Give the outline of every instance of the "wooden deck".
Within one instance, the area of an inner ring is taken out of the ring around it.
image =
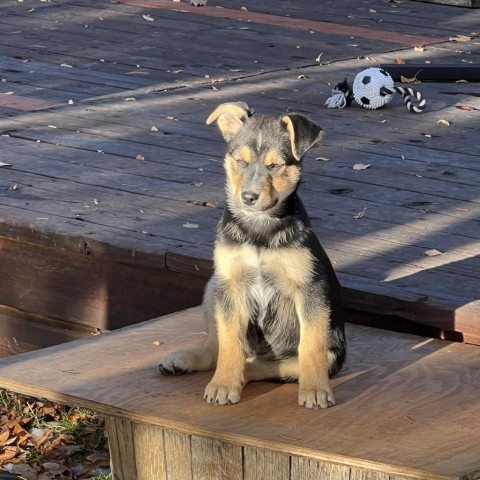
[[[107,416],[107,428],[115,480],[257,480],[474,480],[480,478],[480,398],[477,391],[480,378],[480,358],[476,347],[354,325],[346,325],[350,348],[346,364],[332,382],[338,405],[323,411],[308,410],[297,404],[298,385],[257,382],[245,386],[240,404],[221,407],[207,404],[201,396],[213,372],[171,377],[160,376],[157,369],[158,359],[170,351],[199,345],[204,339],[205,326],[200,308],[194,308],[96,337],[0,360],[0,385],[15,391],[73,405],[88,407]]]
[[[406,111],[399,97],[383,110],[369,111],[358,107],[331,111],[323,106],[334,84],[371,66],[403,59],[406,63],[480,65],[480,11],[411,1],[387,2],[380,0],[327,2],[320,8],[313,0],[251,2],[236,0],[212,0],[206,8],[163,0],[70,0],[2,2],[0,9],[0,161],[10,166],[0,166],[0,242],[1,256],[0,305],[70,325],[107,329],[141,321],[200,301],[202,285],[210,274],[214,230],[224,204],[222,160],[224,144],[215,128],[205,126],[205,119],[219,102],[244,100],[259,113],[301,112],[320,123],[326,131],[325,142],[305,159],[305,173],[301,193],[320,238],[333,261],[345,291],[346,305],[361,312],[376,313],[432,326],[440,332],[456,332],[458,339],[480,345],[480,103],[478,82],[424,83],[416,86],[428,100],[427,112],[417,116]],[[362,171],[352,168],[359,163],[370,166]]]

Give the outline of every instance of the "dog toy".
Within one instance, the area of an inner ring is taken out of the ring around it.
[[[325,104],[329,108],[344,108],[351,105],[352,95],[357,104],[365,108],[372,109],[380,108],[390,102],[394,94],[398,93],[402,95],[406,106],[409,111],[415,113],[421,113],[426,106],[426,102],[421,93],[409,87],[403,87],[395,86],[392,78],[384,69],[373,67],[365,70],[357,74],[351,87],[346,79],[335,86],[332,92],[332,96],[328,98]],[[412,102],[412,96],[416,99],[419,104],[415,105]]]

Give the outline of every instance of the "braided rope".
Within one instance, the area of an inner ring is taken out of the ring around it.
[[[420,113],[424,110],[426,105],[426,101],[420,92],[413,89],[409,87],[399,87],[395,86],[390,88],[385,86],[380,89],[380,94],[383,95],[398,93],[402,95],[407,108],[411,112],[416,113]],[[412,97],[415,97],[419,105],[414,105],[412,102]]]

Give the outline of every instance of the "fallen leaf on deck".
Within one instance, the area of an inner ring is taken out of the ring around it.
[[[357,214],[352,216],[354,217],[353,218],[358,220],[363,218],[366,212],[367,208],[368,207],[364,207],[364,209]]]
[[[187,222],[182,225],[185,228],[194,229],[199,228],[199,225],[200,224]]]
[[[368,169],[371,165],[372,164],[367,164],[357,163],[359,164],[355,164],[353,167],[354,170],[363,170]]]
[[[145,159],[144,155],[140,154],[139,153],[136,157],[136,160],[140,161],[144,161]]]
[[[415,46],[414,49],[414,51],[418,52],[422,52],[426,49],[422,46]]]
[[[457,106],[455,107],[461,110],[467,111],[480,110],[477,108],[469,106],[465,106],[461,105],[462,106]]]
[[[459,34],[451,36],[449,40],[453,42],[467,42],[471,40],[472,40],[472,36],[464,35],[460,35]]]
[[[431,249],[424,252],[425,255],[431,257],[441,255],[444,253],[436,249]]]
[[[142,15],[142,18],[146,21],[150,22],[154,21],[154,18],[149,15]]]
[[[401,83],[412,84],[418,84],[422,82],[415,77],[408,77],[402,76],[400,77],[400,81]]]
[[[450,126],[450,122],[449,121],[444,119],[441,119],[437,121],[437,124],[446,126]]]

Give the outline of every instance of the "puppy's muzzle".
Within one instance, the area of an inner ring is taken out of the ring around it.
[[[243,192],[241,196],[242,200],[243,203],[248,206],[253,206],[257,201],[259,197],[257,193],[249,191],[245,192]]]

